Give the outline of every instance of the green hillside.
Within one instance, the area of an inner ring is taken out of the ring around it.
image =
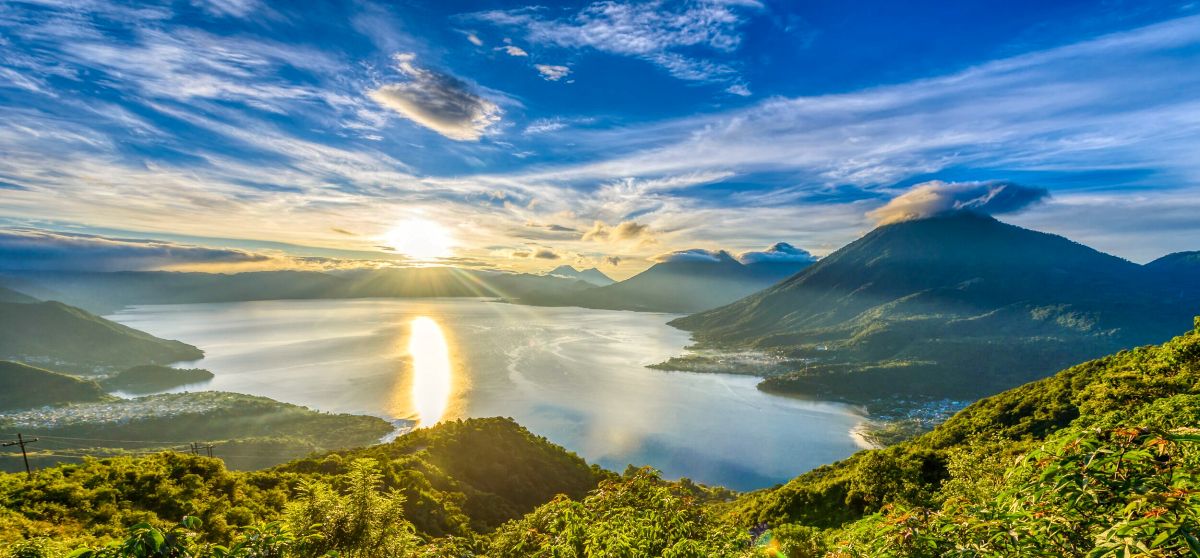
[[[165,340],[105,319],[80,309],[56,301],[35,303],[0,303],[0,358],[47,366],[63,371],[91,373],[113,368],[124,368],[145,364],[163,364],[202,358],[203,353],[197,348],[178,341]]]
[[[1200,308],[1200,298],[1168,297],[1152,270],[1094,250],[1061,237],[1015,227],[985,216],[966,213],[882,226],[780,284],[726,306],[673,321],[673,325],[692,331],[703,347],[749,347],[777,353],[794,360],[793,372],[765,380],[763,390],[825,394],[859,400],[896,395],[915,395],[974,399],[1045,376],[1070,364],[1125,348],[1164,340],[1185,327]]]
[[[0,303],[31,303],[38,302],[38,299],[9,288],[0,285]]]
[[[127,369],[107,378],[102,382],[105,387],[115,390],[122,390],[135,393],[147,393],[165,390],[176,387],[204,382],[213,378],[214,374],[208,370],[200,369],[181,369],[158,365],[142,365]]]
[[[77,378],[51,371],[11,361],[0,361],[0,412],[35,408],[44,406],[80,402],[106,401],[111,399],[96,382]]]

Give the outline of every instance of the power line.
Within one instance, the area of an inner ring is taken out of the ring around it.
[[[27,474],[27,476],[31,476],[31,471],[26,450],[26,445],[38,441],[38,437],[35,437],[30,440],[25,440],[21,433],[17,433],[17,441],[12,441],[0,443],[0,447],[8,447],[19,444]]]

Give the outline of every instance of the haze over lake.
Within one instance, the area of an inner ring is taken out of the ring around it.
[[[789,479],[799,473],[845,457],[860,448],[849,433],[863,420],[857,409],[845,405],[769,395],[757,390],[755,377],[655,371],[644,366],[680,354],[689,341],[688,334],[665,325],[674,315],[564,308],[537,308],[470,299],[282,301],[136,306],[109,317],[158,336],[182,340],[206,351],[206,358],[194,364],[215,372],[213,381],[189,387],[260,395],[325,411],[362,413],[425,424],[454,418],[506,416],[595,463],[619,471],[628,463],[652,465],[671,478],[682,476],[739,489],[760,488]]]

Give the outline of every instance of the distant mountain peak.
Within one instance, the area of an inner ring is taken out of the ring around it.
[[[570,265],[563,264],[550,271],[546,275],[580,280],[598,286],[604,286],[616,282],[594,267],[583,270],[579,270]]]

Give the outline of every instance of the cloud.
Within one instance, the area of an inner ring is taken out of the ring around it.
[[[732,257],[723,250],[719,251],[715,251],[703,249],[689,249],[670,252],[653,256],[651,260],[659,263],[674,262],[708,262],[715,263]]]
[[[524,50],[519,47],[512,45],[507,45],[502,47],[498,47],[494,50],[501,50],[505,51],[509,55],[515,57],[527,57],[528,53]]]
[[[752,95],[752,93],[747,85],[738,83],[730,86],[726,88],[726,92],[734,95],[746,97]]]
[[[161,269],[192,265],[265,263],[272,260],[272,256],[233,249],[213,248],[156,240],[117,238],[86,234],[70,233],[23,228],[0,230],[0,269],[12,271],[48,270],[63,271],[112,271]]]
[[[466,36],[467,40],[476,46],[482,46],[483,42],[476,34],[472,33],[467,33]]]
[[[894,198],[882,207],[867,213],[879,225],[963,212],[970,212],[990,215],[1016,213],[1048,199],[1050,194],[1045,188],[1025,186],[1005,181],[957,182],[945,182],[936,180],[916,185],[903,194]]]
[[[562,257],[552,249],[544,247],[538,247],[530,249],[519,249],[511,251],[510,255],[515,258],[531,258],[551,260],[556,260]]]
[[[259,0],[192,0],[192,5],[200,8],[213,15],[222,16],[229,16],[244,17],[261,8]]]
[[[446,74],[418,67],[414,64],[415,54],[403,53],[394,57],[400,72],[410,79],[405,82],[385,85],[368,93],[373,100],[412,121],[455,141],[476,141],[494,125],[499,122],[503,111],[494,103],[472,92],[471,87],[460,79]]]
[[[632,221],[624,221],[614,226],[608,225],[601,221],[595,221],[592,227],[583,233],[581,240],[586,241],[608,241],[612,242],[621,241],[647,241],[652,239],[652,234],[648,226]]]
[[[815,262],[818,258],[806,250],[796,247],[784,242],[779,242],[764,251],[752,251],[744,252],[737,257],[740,262],[747,265],[751,264],[769,262]]]
[[[545,79],[549,81],[558,81],[570,74],[570,68],[566,66],[558,65],[535,64],[535,67],[542,76]]]
[[[615,267],[620,265],[622,261],[622,258],[618,256],[607,256],[602,260],[609,265]]]
[[[546,19],[543,11],[527,9],[481,12],[467,17],[502,27],[523,30],[527,39],[534,44],[580,49],[587,48],[611,54],[640,58],[664,68],[676,78],[692,81],[719,81],[729,79],[737,73],[732,67],[698,57],[727,55],[737,50],[742,41],[741,28],[746,21],[741,12],[762,7],[756,2],[706,2],[670,3],[659,0],[647,2],[600,1],[588,5],[572,16],[558,19]]]

